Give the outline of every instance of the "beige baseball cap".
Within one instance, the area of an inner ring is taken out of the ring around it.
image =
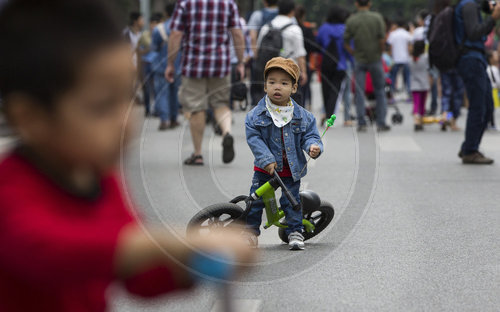
[[[272,69],[279,69],[283,70],[289,74],[295,81],[296,82],[298,82],[300,75],[300,69],[296,62],[291,59],[289,59],[281,57],[275,57],[268,61],[265,67],[264,73],[264,77],[266,77],[268,72]]]

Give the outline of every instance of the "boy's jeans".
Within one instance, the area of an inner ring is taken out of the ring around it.
[[[155,111],[159,116],[162,122],[172,121],[172,122],[177,120],[179,105],[178,96],[178,92],[180,81],[180,77],[176,76],[174,83],[168,83],[164,77],[163,73],[155,73],[154,78],[154,85],[156,97],[155,100]]]
[[[296,231],[302,233],[303,229],[302,220],[302,211],[294,211],[286,196],[283,195],[280,200],[281,209],[285,212],[285,217],[288,227],[284,230],[287,236],[291,233]],[[262,215],[264,207],[265,207],[262,198],[252,203],[247,219],[247,228],[251,229],[256,235],[260,235],[260,226],[262,222]],[[250,194],[254,193],[259,187],[268,182],[271,176],[261,172],[254,172]],[[300,180],[294,183],[293,178],[284,177],[282,180],[291,193],[300,204],[300,198],[299,194],[300,186]]]
[[[465,85],[469,102],[469,109],[467,119],[465,134],[465,140],[462,146],[462,152],[466,155],[472,154],[478,151],[488,120],[491,115],[493,110],[492,87],[486,72],[486,65],[480,60],[474,57],[463,57],[459,60],[458,67],[459,74],[462,78]]]
[[[385,75],[381,61],[377,62],[368,64],[356,63],[355,68],[355,79],[356,83],[355,92],[355,101],[358,121],[358,125],[366,125],[365,112],[365,91],[366,73],[370,72],[372,79],[376,101],[376,108],[377,126],[386,126],[387,103],[385,95]]]

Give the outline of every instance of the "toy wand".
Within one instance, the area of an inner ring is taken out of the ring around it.
[[[326,128],[321,136],[319,141],[316,143],[318,143],[322,140],[326,133],[334,124],[336,119],[336,115],[334,113],[326,122],[327,127]],[[301,176],[303,172],[307,167],[308,164],[312,157],[310,155],[309,158],[300,173],[299,176]]]

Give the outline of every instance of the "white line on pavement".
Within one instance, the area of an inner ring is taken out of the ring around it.
[[[384,152],[421,152],[422,150],[421,148],[412,137],[408,136],[379,136],[378,139],[380,150]]]
[[[240,300],[233,300],[232,302],[232,306],[234,310],[234,311],[257,312],[261,310],[262,302],[262,300],[242,299],[238,299]],[[222,300],[217,300],[211,310],[211,312],[225,312],[223,309],[224,305]]]

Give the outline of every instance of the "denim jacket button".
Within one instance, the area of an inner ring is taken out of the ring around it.
[[[285,136],[288,136],[288,133],[285,133]]]

